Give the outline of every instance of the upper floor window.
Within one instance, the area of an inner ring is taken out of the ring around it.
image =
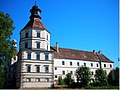
[[[77,66],[79,66],[79,62],[77,62]]]
[[[40,66],[37,66],[36,64],[36,72],[40,72]]]
[[[112,65],[110,63],[110,68],[112,68]]]
[[[98,64],[95,65],[98,67]]]
[[[36,59],[39,60],[40,60],[40,54],[36,54]]]
[[[91,63],[91,67],[93,67],[93,63]]]
[[[25,42],[25,48],[28,48],[28,44],[29,43]]]
[[[28,38],[28,32],[25,33],[25,38]]]
[[[104,67],[106,67],[106,64],[104,64]]]
[[[27,72],[31,72],[31,65],[27,65]]]
[[[65,71],[62,71],[62,74],[65,75]]]
[[[37,48],[40,48],[40,42],[37,42]]]
[[[57,75],[55,75],[55,78],[57,78]]]
[[[45,65],[45,72],[48,73],[49,71],[49,66],[47,65]]]
[[[55,67],[55,70],[57,70],[57,67]]]
[[[45,54],[45,60],[48,60],[49,59],[48,54]]]
[[[86,67],[86,63],[84,63],[85,68]]]
[[[28,59],[31,59],[31,53],[29,51],[27,58],[28,56]]]
[[[40,32],[37,32],[37,37],[40,38]]]
[[[65,63],[66,62],[62,61],[62,65],[65,65]]]
[[[70,62],[70,66],[72,66],[72,62]]]

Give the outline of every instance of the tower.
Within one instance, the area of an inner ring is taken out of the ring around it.
[[[20,48],[18,56],[17,71],[17,81],[16,79],[17,87],[20,88],[47,88],[52,86],[54,80],[53,79],[53,53],[54,52],[50,51],[50,33],[43,24],[42,25],[40,13],[42,12],[36,4],[35,2],[35,5],[30,9],[30,13],[31,13],[29,22],[25,25],[25,26],[20,32],[20,37],[19,48]]]

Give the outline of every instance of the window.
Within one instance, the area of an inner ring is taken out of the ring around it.
[[[28,57],[27,55],[28,59],[31,59],[31,53],[28,53]]]
[[[49,82],[49,78],[45,78],[45,81],[48,82]]]
[[[112,65],[110,63],[110,68],[112,68]]]
[[[55,70],[57,70],[57,67],[55,67]]]
[[[66,62],[62,61],[62,65],[65,65],[65,63]]]
[[[31,82],[31,78],[27,78],[26,80],[27,82]]]
[[[47,46],[47,51],[48,49],[48,44]]]
[[[106,64],[104,64],[104,67],[106,67]]]
[[[36,78],[36,81],[39,82],[40,82],[40,78]]]
[[[55,75],[55,78],[57,78],[57,75]]]
[[[47,36],[47,41],[48,39],[48,34]]]
[[[91,74],[93,75],[94,74],[92,70]]]
[[[93,67],[93,63],[91,63],[91,67]]]
[[[25,42],[25,48],[28,48],[28,44],[29,43]]]
[[[70,62],[70,66],[72,66],[72,62]]]
[[[62,74],[65,75],[65,71],[62,71]]]
[[[49,71],[49,66],[45,66],[45,72],[48,73]]]
[[[37,48],[40,48],[40,42],[37,42]]]
[[[70,71],[71,76],[73,73],[73,71]]]
[[[39,60],[40,60],[40,54],[36,54],[36,59]]]
[[[28,38],[28,32],[25,33],[25,38]]]
[[[84,63],[85,68],[86,67],[86,63]]]
[[[29,65],[27,65],[27,72],[31,72],[31,66]]]
[[[98,64],[96,64],[97,66],[98,68]]]
[[[37,37],[40,38],[40,32],[37,32]]]
[[[36,64],[36,72],[40,72],[40,66],[37,66]]]
[[[77,66],[79,66],[79,62],[77,62]]]
[[[45,54],[45,60],[48,60],[48,54]]]

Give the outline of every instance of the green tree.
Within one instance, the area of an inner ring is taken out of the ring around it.
[[[88,85],[91,80],[91,73],[89,68],[87,67],[80,66],[82,67],[78,67],[78,69],[76,71],[77,83],[80,83],[83,87]]]
[[[64,85],[64,81],[61,76],[59,76],[58,81],[58,85]]]
[[[70,86],[74,83],[74,79],[71,78],[71,74],[69,73],[67,74],[66,75],[66,76],[64,80],[65,84],[69,87],[72,87]]]
[[[111,71],[108,75],[108,79],[107,80],[109,85],[114,86],[119,86],[119,68],[117,66],[116,69]]]
[[[105,71],[101,68],[100,68],[96,70],[95,75],[95,81],[96,85],[101,86],[106,86],[107,84],[107,75],[106,71]]]
[[[5,67],[9,59],[10,61],[11,57],[12,59],[13,53],[15,49],[12,45],[12,41],[10,40],[12,33],[13,29],[14,31],[13,21],[10,17],[10,15],[9,14],[5,14],[2,12],[0,12],[0,88],[3,88],[5,80]]]

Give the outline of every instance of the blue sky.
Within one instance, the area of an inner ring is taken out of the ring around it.
[[[99,51],[97,50],[102,50],[102,53],[105,55],[114,62],[114,67],[118,67],[118,0],[36,0],[38,5],[42,11],[41,15],[43,24],[45,25],[47,29],[51,32],[51,46],[55,46],[56,41],[57,42],[59,43],[59,47],[76,49],[81,50],[90,51],[94,50]],[[0,3],[0,11],[4,12],[5,13],[9,13],[11,17],[14,21],[14,26],[16,27],[13,33],[12,39],[15,38],[18,42],[18,46],[19,44],[19,38],[20,40],[19,34],[20,30],[26,25],[29,20],[30,13],[29,11],[34,4],[35,0],[2,0]]]

